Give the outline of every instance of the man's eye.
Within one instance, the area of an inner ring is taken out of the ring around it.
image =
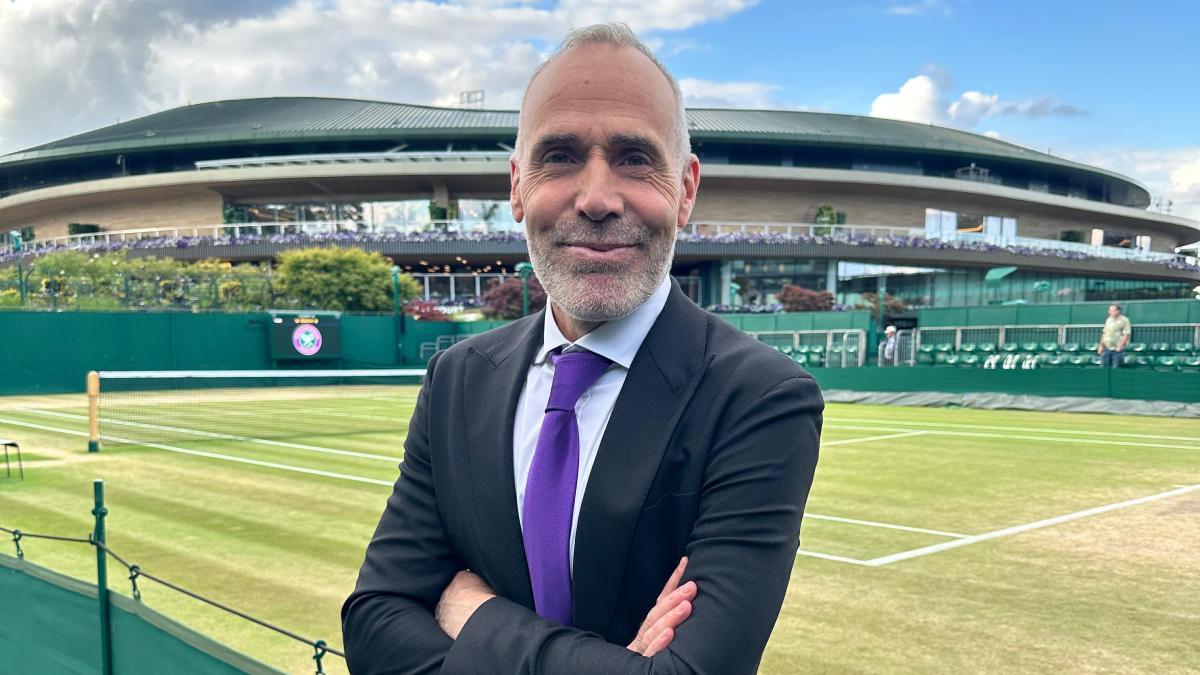
[[[648,157],[640,153],[636,153],[634,154],[628,155],[624,158],[622,163],[626,165],[639,167],[652,165]]]
[[[544,163],[552,164],[561,163],[566,163],[571,161],[571,157],[568,153],[561,151],[553,151],[546,153],[543,159]]]

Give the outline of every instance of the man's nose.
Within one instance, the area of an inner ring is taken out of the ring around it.
[[[617,184],[618,178],[612,170],[606,158],[592,155],[588,159],[580,175],[575,207],[580,215],[593,221],[600,222],[612,217],[623,217],[623,201]]]

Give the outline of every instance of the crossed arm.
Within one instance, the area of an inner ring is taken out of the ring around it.
[[[428,387],[422,389],[409,431],[401,473],[371,543],[356,588],[343,607],[343,632],[350,670],[357,675],[391,673],[715,673],[754,673],[782,603],[798,544],[799,524],[816,463],[822,404],[818,388],[809,377],[782,381],[749,405],[711,450],[697,518],[687,549],[685,581],[655,605],[660,612],[628,647],[609,643],[600,636],[545,620],[529,609],[478,587],[448,628],[462,627],[452,638],[434,616],[444,592],[462,569],[442,529],[434,496],[427,435]],[[663,615],[684,605],[688,616]],[[449,607],[438,613],[445,622]]]

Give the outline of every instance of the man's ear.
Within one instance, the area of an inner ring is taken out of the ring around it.
[[[690,221],[691,214],[694,208],[697,196],[700,179],[700,165],[696,154],[690,154],[681,177],[682,186],[680,203],[677,218],[677,228],[683,230]]]
[[[520,177],[520,169],[515,157],[510,157],[509,163],[510,173],[510,204],[512,213],[516,222],[523,222],[523,202],[519,191]]]

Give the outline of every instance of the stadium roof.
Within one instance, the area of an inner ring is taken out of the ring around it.
[[[418,137],[515,137],[518,116],[516,111],[446,108],[386,102],[310,97],[280,97],[217,101],[179,107],[2,156],[0,166],[84,156],[205,145]],[[936,126],[854,115],[800,111],[695,108],[686,111],[693,141],[748,141],[786,144],[861,147],[979,157],[1046,165],[1105,177],[1146,189],[1125,176],[977,134]]]

